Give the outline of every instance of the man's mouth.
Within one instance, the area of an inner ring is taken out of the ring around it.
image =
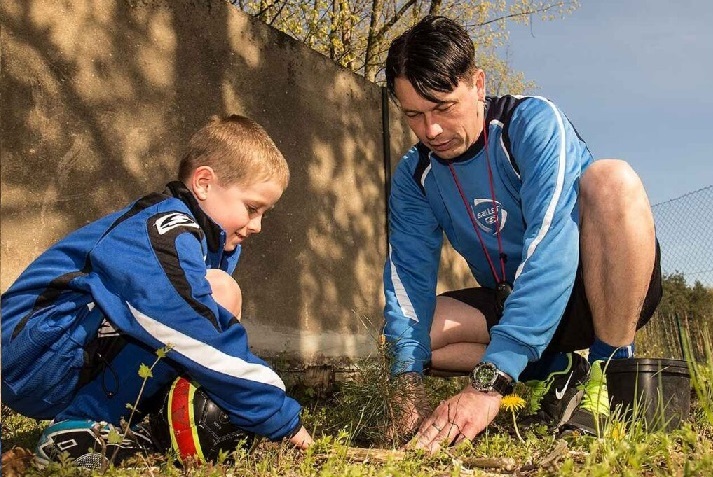
[[[436,151],[445,151],[449,149],[451,144],[451,140],[448,141],[440,143],[431,143],[431,148]]]

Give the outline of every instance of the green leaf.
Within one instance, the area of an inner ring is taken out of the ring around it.
[[[151,369],[145,364],[143,363],[142,362],[138,371],[138,374],[141,378],[146,379],[153,377]]]
[[[121,435],[117,430],[116,428],[112,426],[108,434],[107,440],[109,444],[115,444],[113,445],[119,444],[121,443],[123,439]]]

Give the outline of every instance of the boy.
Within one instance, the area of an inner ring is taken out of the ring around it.
[[[130,416],[126,405],[135,403],[144,380],[137,374],[141,364],[154,364],[158,348],[169,347],[168,354],[157,362],[145,384],[138,407],[161,394],[178,375],[185,375],[198,383],[211,399],[228,413],[232,422],[243,430],[275,440],[286,438],[303,450],[313,441],[300,422],[300,405],[285,394],[284,382],[261,360],[249,352],[246,333],[240,322],[241,291],[231,276],[237,264],[243,240],[260,231],[262,215],[276,203],[289,182],[288,164],[263,128],[246,117],[235,115],[221,119],[215,117],[192,137],[178,170],[179,181],[170,182],[162,193],[151,194],[76,231],[54,245],[33,262],[2,296],[2,392],[4,403],[26,416],[54,420],[39,444],[52,444],[53,437],[92,430],[97,435],[106,429],[96,425],[97,420],[118,426]],[[66,450],[71,457],[84,456],[88,450],[72,438],[62,440],[55,455]],[[144,445],[138,432],[133,441],[120,444],[116,463]]]

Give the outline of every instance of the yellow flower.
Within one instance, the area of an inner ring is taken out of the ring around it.
[[[503,397],[500,404],[501,408],[514,413],[524,408],[527,402],[520,396],[516,394],[510,394]]]
[[[524,441],[520,434],[517,424],[515,416],[516,412],[522,409],[526,406],[526,401],[522,397],[517,394],[513,393],[505,396],[501,399],[500,407],[511,413],[514,429],[518,438],[521,442],[525,442]]]
[[[610,438],[616,440],[623,440],[626,434],[626,430],[624,424],[616,421],[613,421],[610,426],[608,430],[608,434]]]

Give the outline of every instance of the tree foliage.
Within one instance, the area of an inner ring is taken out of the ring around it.
[[[638,351],[642,351],[647,357],[685,358],[684,347],[691,353],[690,357],[700,361],[706,359],[708,342],[713,331],[713,288],[708,288],[698,281],[691,285],[687,283],[684,274],[676,272],[663,276],[663,296],[655,314],[647,326],[638,332],[636,337]]]
[[[239,9],[258,18],[322,53],[341,65],[363,75],[371,81],[382,81],[386,54],[391,41],[427,14],[442,14],[458,20],[470,33],[475,45],[478,64],[487,71],[490,92],[494,94],[522,92],[533,85],[525,81],[522,73],[513,72],[506,58],[498,57],[498,50],[506,46],[508,38],[507,22],[512,21],[527,24],[535,17],[545,20],[550,20],[567,15],[578,7],[578,0],[565,1],[549,0],[491,0],[477,1],[455,0],[229,0]]]
[[[667,329],[671,332],[678,333],[679,328],[687,334],[691,349],[697,359],[702,359],[705,355],[706,346],[705,341],[713,329],[713,288],[707,288],[700,281],[696,281],[692,286],[687,284],[685,277],[682,273],[677,272],[663,277],[663,296],[657,311],[660,321],[665,325],[662,329]]]
[[[658,308],[658,312],[665,316],[674,316],[678,315],[680,319],[686,318],[690,323],[703,324],[708,323],[713,325],[713,290],[705,287],[700,281],[696,281],[692,286],[688,285],[683,274],[679,272],[663,276],[663,296]]]

